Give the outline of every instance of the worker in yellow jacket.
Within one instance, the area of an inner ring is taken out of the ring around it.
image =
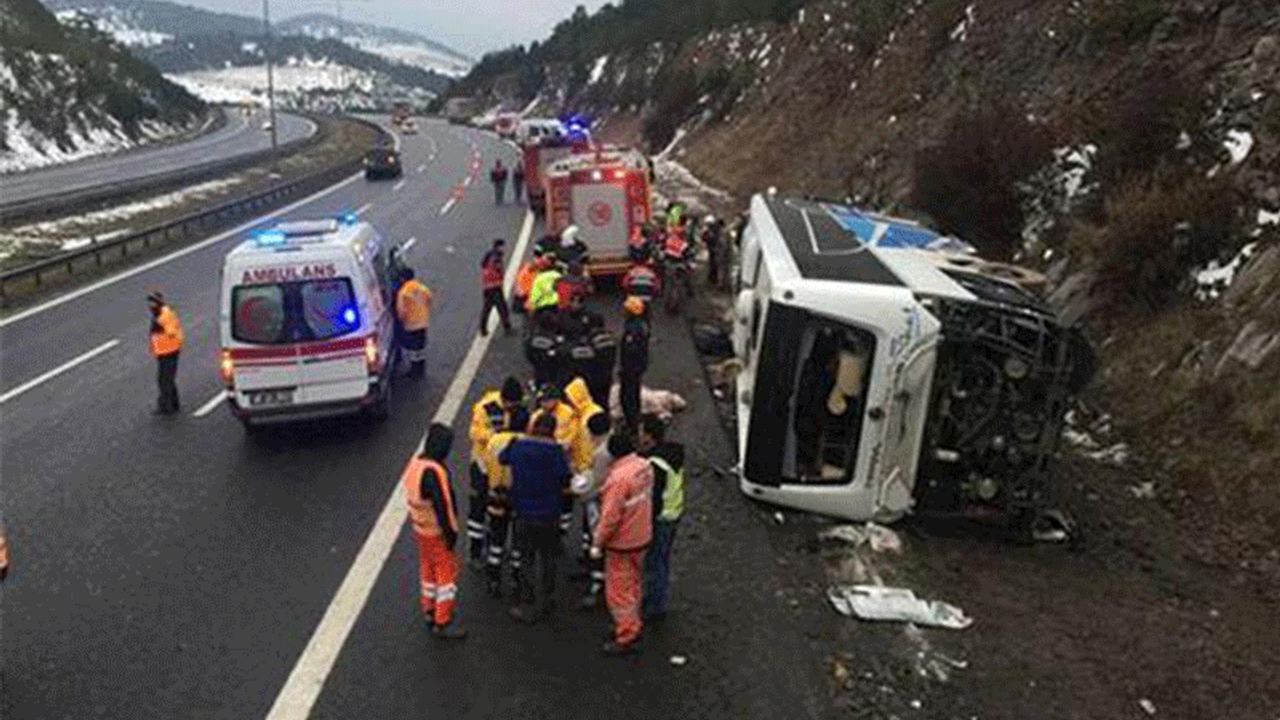
[[[165,415],[176,413],[180,410],[180,402],[176,382],[176,377],[179,355],[184,339],[181,324],[176,313],[160,292],[156,291],[149,294],[147,298],[152,318],[149,335],[151,352],[157,361],[159,396],[155,413]]]
[[[505,429],[492,434],[481,457],[481,463],[486,484],[486,493],[482,506],[485,513],[485,523],[487,552],[485,562],[486,587],[490,595],[496,598],[502,598],[502,578],[504,561],[507,557],[508,545],[512,539],[511,532],[513,513],[510,497],[511,479],[510,468],[498,461],[499,454],[515,440],[525,436],[528,427],[529,411],[522,406],[517,406],[512,413]],[[521,563],[517,548],[513,547],[509,559],[516,588],[521,584]]]
[[[504,382],[500,390],[496,389],[485,392],[473,407],[469,435],[471,441],[469,499],[467,530],[469,550],[469,561],[472,567],[478,570],[484,566],[487,514],[488,480],[485,465],[485,454],[491,440],[496,434],[510,430],[517,411],[524,411],[525,421],[522,425],[527,425],[528,412],[525,406],[525,393],[520,381],[510,375]]]

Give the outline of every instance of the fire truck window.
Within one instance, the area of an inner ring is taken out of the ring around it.
[[[279,285],[239,286],[233,290],[232,336],[237,340],[246,343],[269,344],[282,342],[286,315],[285,310],[284,288]]]
[[[844,484],[852,481],[861,437],[862,419],[869,382],[874,337],[865,331],[823,320],[812,320],[801,335],[800,358],[792,379],[792,400],[783,475],[804,484]]]
[[[345,278],[311,281],[301,284],[302,315],[306,328],[309,332],[312,340],[323,340],[347,334],[359,327],[359,313],[352,291],[350,280]]]

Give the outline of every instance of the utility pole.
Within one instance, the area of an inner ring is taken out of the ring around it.
[[[274,97],[272,61],[271,57],[273,51],[271,29],[269,14],[268,0],[263,0],[263,9],[265,40],[264,58],[266,63],[267,91],[271,144],[273,151],[278,149],[278,141]]]

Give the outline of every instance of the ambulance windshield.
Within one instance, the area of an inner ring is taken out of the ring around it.
[[[240,286],[233,290],[232,337],[241,342],[259,344],[279,344],[326,340],[350,333],[359,327],[359,315],[349,278],[335,278],[297,282]]]

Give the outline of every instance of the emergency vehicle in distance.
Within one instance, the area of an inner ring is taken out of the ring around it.
[[[743,236],[733,328],[734,347],[742,366],[736,383],[742,492],[760,500],[854,520],[890,521],[908,512],[997,514],[1025,539],[1037,535],[1033,527],[1054,515],[1045,513],[1051,468],[1070,399],[1089,382],[1095,367],[1094,353],[1077,328],[1064,326],[1031,289],[1043,278],[1029,271],[938,248],[960,244],[914,223],[830,203],[770,195],[753,197]]]
[[[576,152],[552,164],[546,171],[547,205],[546,223],[549,233],[558,234],[571,225],[579,227],[578,237],[588,248],[590,273],[594,276],[624,274],[631,265],[627,242],[634,232],[639,232],[650,217],[652,204],[649,161],[643,154],[633,150],[598,146],[588,151]]]
[[[221,379],[227,389],[232,413],[250,429],[257,423],[303,419],[362,412],[375,419],[385,419],[396,355],[388,246],[371,225],[348,215],[339,218],[289,222],[254,232],[224,258],[220,293]]]

